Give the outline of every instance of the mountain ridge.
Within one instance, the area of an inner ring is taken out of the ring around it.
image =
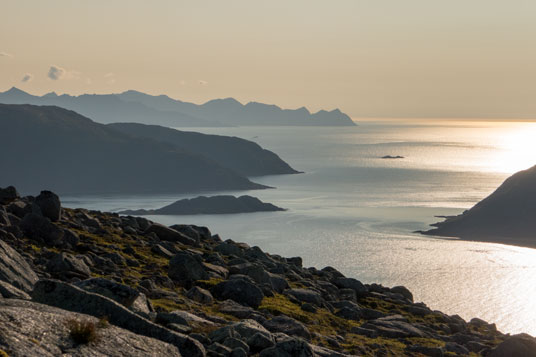
[[[356,126],[350,117],[337,109],[330,111],[323,110],[313,113],[303,107],[296,109],[285,109],[273,104],[266,104],[253,101],[243,104],[233,98],[214,99],[201,104],[195,104],[174,99],[166,95],[151,95],[135,90],[128,90],[121,93],[109,94],[83,94],[76,96],[51,92],[41,96],[32,95],[13,86],[10,90],[0,93],[0,103],[8,104],[55,105],[78,112],[101,123],[132,122],[161,125],[172,127],[199,127],[256,126],[287,125],[308,126]]]

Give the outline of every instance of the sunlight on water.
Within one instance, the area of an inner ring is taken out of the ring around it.
[[[253,139],[266,148],[274,151],[298,170],[304,170],[305,174],[262,177],[252,180],[278,189],[227,193],[234,194],[249,194],[290,210],[283,212],[257,213],[247,215],[153,216],[148,218],[165,224],[190,223],[208,226],[222,237],[257,245],[269,252],[286,256],[301,255],[306,265],[320,267],[331,265],[348,275],[369,283],[378,282],[388,286],[405,285],[412,290],[417,300],[423,301],[432,308],[469,319],[476,316],[497,324],[503,332],[526,332],[536,335],[536,250],[503,245],[431,238],[411,233],[439,220],[435,215],[455,215],[470,207],[491,193],[513,172],[536,164],[536,123],[438,122],[431,123],[365,122],[354,128],[256,128],[199,128],[198,131]],[[106,210],[158,208],[190,195],[155,195],[151,196],[125,196],[61,197],[66,206]],[[402,155],[403,159],[380,159],[385,155]]]

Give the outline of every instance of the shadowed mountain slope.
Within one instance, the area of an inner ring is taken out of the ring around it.
[[[0,105],[0,166],[2,170],[0,177],[0,185],[18,184],[22,192],[34,191],[43,187],[62,193],[172,193],[219,190],[254,189],[265,188],[203,156],[163,143],[148,139],[134,138],[68,110],[56,107],[43,107],[28,105]]]
[[[458,237],[471,240],[498,242],[508,244],[536,247],[536,166],[517,173],[508,178],[496,191],[469,210],[458,216],[448,217],[445,221],[434,224],[436,228],[423,233],[430,235]]]
[[[223,166],[230,168],[242,175],[249,176],[256,176],[280,174],[293,174],[298,172],[292,168],[277,155],[269,150],[265,150],[256,143],[235,137],[222,136],[218,135],[209,135],[193,132],[186,132],[159,126],[130,123],[120,123],[108,125],[112,128],[135,137],[139,137],[148,138],[172,144],[179,148],[200,154],[217,162]]]

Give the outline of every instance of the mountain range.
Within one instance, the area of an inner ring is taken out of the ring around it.
[[[9,90],[0,93],[0,103],[13,104],[52,105],[75,111],[100,123],[132,122],[137,123],[161,125],[171,127],[204,127],[211,126],[215,127],[236,126],[355,126],[349,116],[337,109],[330,111],[321,110],[315,113],[311,113],[304,107],[295,110],[283,109],[275,105],[251,102],[244,105],[232,98],[212,100],[200,105],[173,99],[165,95],[155,96],[132,90],[117,94],[84,94],[77,96],[73,96],[66,94],[58,95],[53,92],[40,96],[32,95],[14,87]]]
[[[121,132],[113,127],[97,123],[75,112],[54,106],[14,105],[0,104],[0,186],[16,183],[23,192],[34,192],[43,187],[65,194],[146,193],[177,193],[206,191],[262,189],[267,187],[250,181],[245,175],[252,173],[264,174],[297,173],[274,154],[251,142],[237,138],[217,139],[211,149],[201,150],[185,140],[180,147],[172,143],[151,139],[149,135],[142,135],[142,125],[136,127],[137,137]],[[225,159],[225,155],[210,154],[217,150],[226,151],[226,146],[247,148],[243,154],[239,151],[233,151],[234,159]],[[262,169],[245,170],[240,162],[242,158],[247,162],[253,160],[266,163]],[[210,137],[198,134],[199,142],[210,144]],[[178,131],[175,136],[169,135],[173,138],[181,136]],[[185,137],[195,135],[189,132]]]

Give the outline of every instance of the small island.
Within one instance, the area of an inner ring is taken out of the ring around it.
[[[285,211],[285,209],[276,206],[270,203],[265,203],[255,197],[245,195],[238,197],[230,195],[210,196],[212,197],[201,196],[190,199],[183,199],[161,208],[152,210],[138,209],[140,210],[125,210],[118,213],[128,215],[185,215],[208,214],[228,214],[243,213],[262,212]]]
[[[398,155],[394,156],[390,155],[386,155],[381,157],[383,159],[402,159],[405,157],[403,156]]]

